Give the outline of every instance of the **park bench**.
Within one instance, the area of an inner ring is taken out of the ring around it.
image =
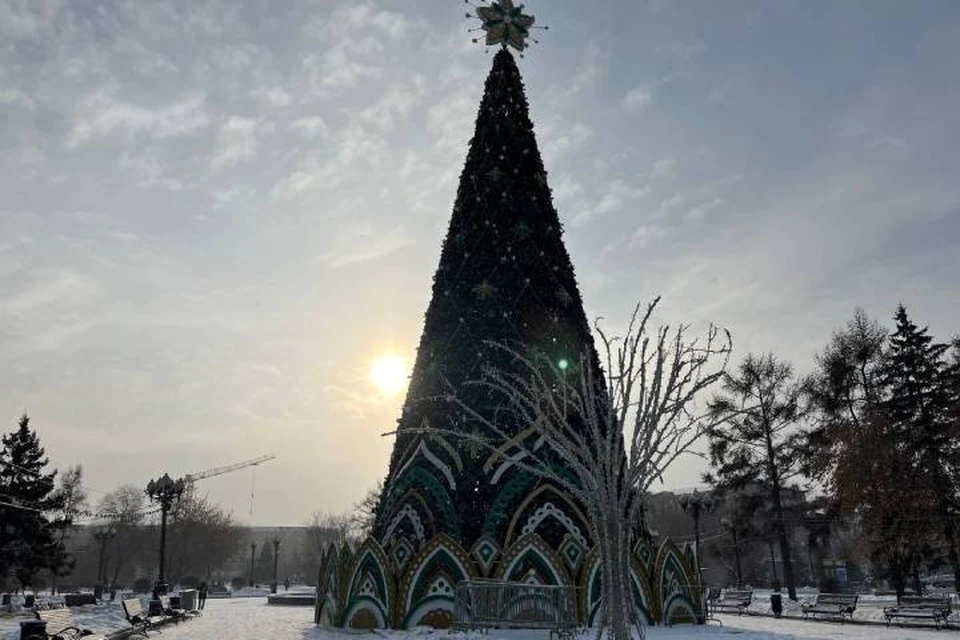
[[[159,598],[161,605],[161,607],[165,615],[171,618],[178,623],[183,620],[188,616],[188,611],[178,607],[174,608],[171,603],[171,598],[168,596],[162,596]]]
[[[852,616],[856,608],[859,596],[855,594],[845,594],[819,593],[814,602],[806,602],[802,603],[801,608],[804,617],[822,615],[827,616],[838,617],[842,624],[847,617],[852,621]]]
[[[714,612],[721,611],[736,611],[738,615],[742,615],[752,602],[753,590],[743,590],[725,589],[720,592],[718,597],[714,598],[710,604]]]
[[[144,610],[141,602],[138,598],[124,599],[122,602],[127,621],[131,624],[133,633],[142,635],[148,637],[148,630],[158,630],[158,627],[169,619],[165,616],[149,616]]]
[[[77,626],[74,622],[70,608],[63,607],[38,610],[34,612],[38,620],[44,620],[47,624],[47,638],[54,640],[72,640],[83,638],[90,640],[105,640],[105,636],[95,634],[91,631]]]
[[[903,596],[898,605],[884,608],[884,615],[888,627],[895,618],[906,619],[931,619],[939,630],[942,623],[945,627],[951,612],[951,601],[950,597]]]

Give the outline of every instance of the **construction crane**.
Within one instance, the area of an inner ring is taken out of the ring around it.
[[[262,456],[255,458],[186,475],[183,477],[186,487],[186,494],[188,498],[192,498],[195,487],[195,483],[200,480],[218,476],[249,467],[254,467],[267,462],[276,458],[275,454],[267,454]],[[252,512],[253,491],[251,489],[251,510]]]

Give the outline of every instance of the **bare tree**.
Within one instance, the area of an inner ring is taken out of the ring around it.
[[[304,529],[300,552],[302,564],[301,568],[305,573],[305,577],[309,579],[315,579],[323,556],[332,542],[339,548],[350,538],[351,528],[353,524],[351,516],[314,512]]]
[[[152,557],[150,552],[145,550],[154,548],[147,538],[144,522],[147,507],[145,494],[141,488],[131,485],[123,485],[101,498],[98,508],[100,514],[111,521],[114,526],[115,532],[106,562],[113,565],[112,577],[109,583],[115,587],[121,578],[133,579],[135,564],[145,565]]]
[[[353,510],[349,517],[350,525],[350,535],[360,540],[364,539],[369,536],[373,528],[376,518],[376,512],[379,501],[383,492],[384,483],[382,479],[367,491],[362,499],[353,506]]]
[[[211,503],[207,497],[195,494],[180,501],[174,509],[168,531],[169,573],[177,581],[190,577],[207,581],[232,558],[237,554],[243,535],[232,516],[216,505]]]
[[[51,576],[51,594],[56,593],[58,578],[70,575],[76,562],[66,551],[67,540],[74,530],[77,517],[84,512],[87,507],[87,494],[83,484],[83,468],[78,464],[69,468],[57,478],[56,501],[59,507],[53,515],[52,527],[56,532],[57,544],[53,546],[49,560]]]
[[[597,542],[601,556],[603,600],[596,637],[609,628],[614,640],[628,640],[633,623],[640,638],[646,634],[633,605],[629,577],[630,554],[644,495],[665,470],[715,424],[709,414],[697,412],[699,395],[721,378],[731,350],[730,334],[711,325],[705,337],[688,338],[690,325],[662,326],[653,333],[648,326],[660,297],[644,308],[637,304],[623,338],[609,337],[597,324],[595,328],[601,347],[600,359],[607,376],[595,366],[598,358],[592,348],[575,362],[553,362],[547,355],[500,343],[489,344],[507,353],[517,365],[509,371],[488,367],[482,380],[470,383],[484,386],[501,404],[492,418],[451,393],[445,398],[469,417],[481,423],[491,435],[455,434],[492,451],[509,441],[515,448],[503,455],[517,456],[519,468],[556,484],[580,500],[588,512],[591,537]],[[535,427],[529,437],[518,438],[513,426],[519,423]],[[555,472],[555,461],[573,473],[570,477]]]

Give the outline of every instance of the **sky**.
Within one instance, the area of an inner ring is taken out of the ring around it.
[[[57,468],[82,462],[94,500],[121,484],[141,485],[166,471],[176,476],[274,452],[275,461],[202,482],[201,490],[245,523],[298,524],[315,512],[343,512],[384,476],[403,395],[383,393],[370,381],[371,362],[389,353],[412,361],[492,51],[472,42],[464,4],[455,0],[295,1],[0,0],[0,425],[9,432],[26,410]],[[942,341],[960,332],[957,278],[960,268],[960,4],[952,1],[539,1],[526,4],[545,30],[520,62],[536,132],[588,315],[616,333],[635,303],[663,295],[660,322],[688,322],[700,333],[712,322],[731,330],[737,359],[750,352],[775,352],[804,374],[830,336],[859,306],[888,325],[898,302]],[[695,486],[705,463],[692,456],[668,471],[663,488]]]

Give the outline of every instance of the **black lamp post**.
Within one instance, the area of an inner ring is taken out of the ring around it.
[[[98,596],[102,596],[104,586],[106,569],[105,564],[105,549],[108,542],[116,536],[117,531],[113,524],[109,524],[98,528],[92,535],[99,545],[99,553],[97,577],[97,583],[95,587],[95,592]]]
[[[273,557],[273,580],[271,586],[271,593],[276,594],[278,590],[278,557],[280,542],[279,538],[274,538],[273,541],[274,552]]]
[[[738,589],[742,588],[743,583],[742,576],[742,571],[738,536],[736,524],[727,518],[723,518],[720,523],[723,525],[729,527],[732,536],[734,548],[736,566],[737,584]]]
[[[680,496],[679,501],[682,509],[692,516],[694,523],[695,545],[695,557],[698,583],[702,593],[703,587],[702,570],[700,560],[700,553],[701,549],[700,540],[700,520],[702,515],[712,510],[714,506],[714,502],[712,496],[708,494],[702,493],[695,489],[691,494],[685,494]]]
[[[166,535],[167,515],[173,504],[181,498],[186,488],[183,478],[173,480],[166,472],[160,479],[151,480],[147,487],[146,492],[151,501],[159,503],[161,510],[161,525],[159,571],[158,579],[154,589],[154,597],[168,593],[169,586],[165,578],[165,557]]]
[[[249,586],[254,588],[254,577],[255,555],[257,545],[255,541],[251,543],[251,552],[250,569]]]
[[[682,508],[686,512],[690,514],[694,522],[696,555],[699,571],[700,535],[700,519],[702,515],[712,510],[714,505],[713,498],[709,495],[695,490],[690,494],[685,494],[680,496],[679,501]]]

